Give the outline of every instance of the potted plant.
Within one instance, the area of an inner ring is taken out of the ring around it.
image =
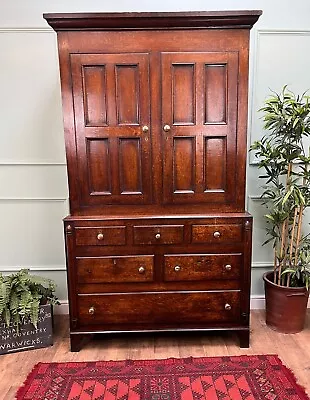
[[[266,222],[267,239],[264,244],[272,242],[274,251],[274,266],[273,271],[264,274],[266,302],[266,322],[270,327],[285,333],[300,332],[304,326],[310,283],[310,236],[309,229],[303,231],[303,219],[305,210],[310,204],[310,149],[305,149],[304,140],[310,133],[310,98],[304,94],[296,95],[285,87],[280,93],[273,93],[265,102],[264,107],[259,110],[263,112],[264,129],[269,130],[269,134],[263,136],[261,140],[255,142],[251,147],[258,159],[258,167],[264,170],[264,174],[259,177],[265,180],[264,190],[261,196],[268,211],[265,216]]]
[[[0,273],[0,354],[26,349],[45,347],[52,344],[52,305],[59,304],[57,297],[55,295],[55,285],[53,281],[36,275],[31,275],[27,269],[22,269],[16,273],[6,276]]]

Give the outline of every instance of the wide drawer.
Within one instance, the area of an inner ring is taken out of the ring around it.
[[[184,225],[146,225],[144,226],[134,226],[134,244],[179,244],[183,242],[183,235]]]
[[[144,255],[142,256],[129,256],[107,257],[85,257],[77,258],[76,260],[78,283],[108,283],[131,282],[148,282],[153,281],[153,274],[154,256],[148,255],[149,256]]]
[[[76,237],[76,244],[79,246],[89,246],[96,245],[94,246],[111,245],[126,245],[126,226],[107,226],[105,227],[77,227],[75,231]]]
[[[157,324],[169,325],[170,324],[195,324],[223,322],[238,321],[240,317],[240,291],[215,291],[213,292],[172,292],[115,294],[83,295],[78,295],[78,303],[79,325],[89,325],[104,324],[108,325],[129,324],[144,324],[148,325]]]
[[[221,224],[217,225],[192,225],[192,243],[216,243],[241,242],[242,240],[243,226],[240,224]]]
[[[165,255],[164,278],[165,281],[186,281],[207,280],[218,279],[216,280],[227,279],[238,279],[240,275],[240,271],[242,263],[242,254],[192,254],[190,255]]]

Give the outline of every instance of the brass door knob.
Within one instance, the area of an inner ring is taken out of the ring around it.
[[[230,311],[232,307],[231,306],[230,304],[226,303],[225,305],[225,309],[226,311]]]
[[[229,264],[227,264],[226,266],[225,264],[225,269],[226,271],[230,271],[232,268],[233,267]]]
[[[141,274],[145,272],[145,269],[142,265],[140,268],[139,266],[138,272]]]
[[[95,308],[96,307],[92,306],[90,307],[88,313],[89,311],[89,314],[93,315],[95,312]]]
[[[179,272],[181,269],[182,268],[178,265],[174,267],[174,270],[177,272]]]
[[[163,130],[166,132],[170,132],[171,128],[170,125],[166,124],[165,126],[164,124]]]
[[[97,235],[97,239],[99,240],[103,240],[104,236],[102,233],[100,233]]]
[[[142,128],[143,133],[147,133],[149,131],[149,127],[146,125],[145,124]]]
[[[215,238],[219,238],[221,235],[222,234],[218,231],[215,231],[213,235]]]
[[[159,233],[158,232],[155,236],[155,237],[157,240],[161,238],[161,234]]]

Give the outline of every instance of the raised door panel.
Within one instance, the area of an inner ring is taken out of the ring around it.
[[[237,145],[236,134],[237,112],[238,58],[237,53],[228,52],[216,53],[162,53],[162,118],[164,150],[164,168],[163,181],[164,203],[233,203],[237,189],[236,174],[236,161]]]
[[[150,126],[149,54],[71,54],[73,93],[76,128],[79,193],[80,206],[108,204],[145,204],[151,202],[151,143],[150,130],[143,131],[143,126]]]

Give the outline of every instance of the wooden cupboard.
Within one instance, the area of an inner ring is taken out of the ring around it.
[[[249,346],[249,310],[252,218],[245,210],[245,184],[249,31],[260,15],[261,11],[241,11],[215,12],[154,13],[45,14],[44,18],[57,31],[59,52],[70,201],[70,216],[64,219],[65,231],[70,313],[71,350],[79,350],[85,338],[96,332],[179,330],[230,330],[239,333],[241,346]]]

